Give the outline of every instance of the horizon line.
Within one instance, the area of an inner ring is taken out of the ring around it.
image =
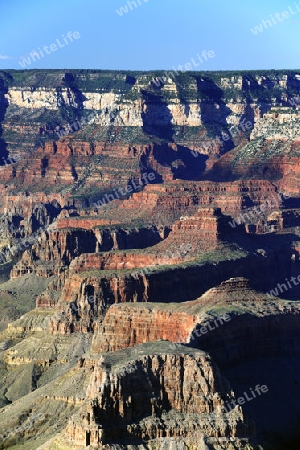
[[[147,69],[143,70],[139,69],[110,69],[72,68],[32,68],[24,69],[4,68],[0,68],[0,72],[7,71],[21,72],[44,71],[83,71],[90,70],[88,71],[107,72],[124,72],[145,73],[162,72],[166,72],[170,71],[175,72],[175,69]],[[264,72],[281,71],[300,72],[300,68],[296,69],[285,68],[277,69],[271,68],[273,69],[225,69],[203,70],[186,70],[181,72],[181,74],[211,72],[251,72],[255,71],[256,72],[260,71]]]

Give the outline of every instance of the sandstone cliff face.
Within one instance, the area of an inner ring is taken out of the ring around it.
[[[193,347],[204,349],[214,356],[219,365],[224,367],[256,357],[272,357],[282,355],[289,355],[298,356],[300,350],[299,301],[284,301],[252,290],[247,279],[240,278],[236,279],[232,278],[209,290],[199,298],[198,303],[213,308],[218,305],[227,305],[226,308],[231,307],[233,311],[231,318],[227,321],[211,321],[211,329],[205,333],[201,333],[201,324],[196,324],[191,332],[187,341]]]
[[[263,117],[256,121],[254,128],[249,139],[254,140],[260,138],[264,138],[270,140],[281,140],[285,141],[293,139],[298,142],[300,119],[299,109],[294,109],[290,106],[284,107],[274,107],[269,111],[263,115]],[[291,128],[291,122],[293,125]]]
[[[185,79],[173,80],[169,77],[157,87],[153,84],[154,74],[146,74],[130,77],[125,74],[111,75],[120,86],[121,90],[113,87],[109,90],[100,88],[102,81],[101,74],[92,75],[94,85],[96,76],[99,80],[99,87],[90,91],[84,87],[82,76],[74,71],[73,73],[59,74],[34,74],[27,77],[21,85],[12,81],[6,88],[7,92],[3,101],[7,103],[7,112],[3,127],[8,137],[11,129],[15,131],[16,137],[7,139],[9,150],[13,156],[19,156],[27,150],[36,148],[35,141],[45,142],[58,138],[61,131],[67,136],[80,128],[76,134],[83,142],[85,133],[81,128],[94,127],[90,134],[93,139],[92,155],[99,142],[104,143],[105,151],[113,142],[114,146],[130,141],[135,149],[141,138],[140,131],[128,139],[134,129],[143,130],[142,134],[160,136],[162,128],[168,129],[170,143],[174,141],[178,145],[177,154],[184,153],[180,159],[186,160],[191,149],[206,157],[208,167],[243,137],[247,138],[255,123],[268,118],[267,113],[273,114],[272,108],[288,105],[289,95],[299,85],[299,77],[298,73],[287,75],[266,75],[263,80],[259,74],[225,77],[214,73],[211,78],[189,76]],[[71,183],[74,175],[68,168],[68,162],[65,168],[69,173],[64,173],[56,170],[55,165],[64,165],[58,153],[57,157],[52,157],[48,172],[57,183],[63,180],[67,183]],[[35,116],[40,118],[33,133],[28,128],[28,110],[32,111]],[[205,129],[208,124],[214,124],[220,128],[213,138],[206,136]],[[75,119],[73,124],[66,124],[64,108],[72,109]],[[50,124],[54,117],[45,117],[45,112],[56,115],[55,125]],[[239,130],[240,138],[236,133],[228,134],[233,126]],[[221,130],[226,130],[229,137],[223,140]],[[274,89],[274,98],[266,94],[270,89]],[[192,127],[198,129],[196,133],[187,131]],[[208,141],[213,141],[214,145],[209,149]],[[82,163],[78,168],[78,176],[81,174]],[[283,91],[280,98],[275,89]],[[245,121],[250,124],[246,130],[244,125]],[[18,109],[19,114],[17,122],[15,115]],[[88,84],[91,80],[88,74],[86,78]],[[173,165],[179,164],[174,157]],[[201,172],[206,167],[204,162]],[[174,172],[182,173],[181,169]],[[291,116],[285,120],[292,120]],[[84,147],[88,147],[87,140]],[[35,170],[40,171],[38,165]]]
[[[132,181],[140,179],[143,174],[151,174],[151,182],[160,183],[164,181],[170,181],[176,178],[187,178],[189,173],[192,179],[197,179],[204,166],[201,161],[193,156],[190,151],[179,145],[172,143],[167,144],[151,142],[147,145],[121,143],[108,143],[105,136],[100,136],[98,141],[91,142],[84,138],[78,138],[66,137],[56,142],[47,142],[38,148],[30,155],[23,155],[14,163],[1,168],[2,181],[9,184],[10,189],[23,192],[24,188],[29,192],[45,191],[60,192],[65,196],[83,191],[85,195],[89,197],[88,189],[103,191],[108,194],[118,188],[124,188]]]
[[[133,307],[117,304],[111,306],[108,311],[102,324],[93,339],[92,351],[97,352],[117,351],[129,347],[148,342],[154,342],[160,340],[167,340],[175,343],[180,342],[185,343],[189,341],[190,334],[197,323],[197,316],[183,312],[172,311],[171,308],[165,311],[151,306]]]
[[[277,356],[286,352],[297,355],[299,350],[299,303],[285,302],[275,299],[271,305],[266,295],[253,291],[249,285],[249,281],[243,278],[234,278],[221,283],[218,287],[209,290],[197,300],[176,305],[172,304],[163,306],[157,305],[115,305],[111,306],[93,338],[92,349],[96,352],[115,351],[147,342],[157,341],[161,339],[170,341],[175,344],[178,342],[209,351],[221,365],[229,366],[236,362],[250,359],[256,355],[267,356]],[[288,341],[291,345],[291,350],[286,349]],[[289,333],[293,333],[293,338],[289,339]],[[226,314],[231,308],[233,313]]]
[[[201,104],[196,101],[182,105],[179,100],[176,85],[170,78],[167,87],[161,89],[163,93],[172,91],[175,99],[163,108],[159,101],[150,101],[141,96],[140,100],[127,102],[123,95],[111,93],[104,93],[84,92],[86,99],[82,104],[85,109],[97,112],[94,121],[104,126],[110,125],[112,116],[116,116],[115,121],[115,125],[128,126],[136,126],[141,127],[144,123],[143,117],[146,115],[153,125],[165,126],[169,125],[170,120],[173,125],[202,126],[202,115],[206,119],[209,112],[208,107],[205,103]],[[10,106],[16,106],[20,108],[37,109],[58,110],[62,103],[77,109],[82,105],[77,103],[74,94],[70,89],[62,89],[58,96],[57,89],[46,89],[40,88],[36,90],[15,87],[9,90],[5,96]],[[247,105],[241,102],[237,112],[242,116],[245,112]],[[135,91],[137,94],[143,85],[136,84]],[[226,119],[220,113],[219,121]],[[214,106],[211,106],[210,114],[214,112]],[[196,82],[192,88],[197,92]]]
[[[35,273],[39,275],[48,277],[54,275],[58,275],[70,265],[71,261],[84,253],[86,259],[93,258],[85,253],[88,252],[92,254],[95,252],[132,248],[138,248],[150,246],[155,244],[161,240],[159,230],[155,227],[136,229],[124,229],[120,228],[115,230],[111,229],[90,229],[90,221],[85,219],[84,223],[78,223],[83,227],[69,228],[64,228],[58,226],[47,231],[42,232],[39,237],[30,250],[24,253],[22,259],[16,264],[11,272],[11,277],[14,278],[21,276],[27,273]],[[86,264],[86,270],[93,268],[90,264]],[[97,257],[94,255],[94,264]]]
[[[134,100],[130,100],[125,92],[120,93],[112,92],[89,92],[86,88],[83,92],[85,98],[80,101],[77,91],[72,87],[46,88],[41,86],[37,88],[12,86],[5,95],[9,104],[23,108],[37,109],[46,108],[50,110],[57,110],[62,104],[78,108],[83,105],[84,109],[101,111],[98,115],[97,119],[102,125],[109,124],[109,114],[119,112],[119,116],[115,120],[118,125],[133,126],[143,126],[143,114],[151,114],[154,125],[156,120],[158,124],[168,124],[168,112],[172,117],[173,124],[185,124],[191,126],[198,126],[202,124],[201,117],[207,113],[205,102],[197,102],[197,94],[209,86],[217,92],[217,85],[200,77],[198,81],[192,77],[188,80],[190,96],[195,98],[183,106],[178,98],[180,93],[177,84],[170,78],[166,78],[164,83],[159,83],[162,95],[171,94],[171,99],[166,110],[165,118],[157,114],[156,108],[163,107],[156,97],[146,97],[140,94],[153,81],[154,77],[151,73],[135,77],[131,93],[138,98]],[[253,79],[245,76],[220,77],[218,84],[225,91],[234,89],[240,91],[262,87],[268,87],[272,84],[274,88],[289,89],[298,85],[299,81],[299,75],[266,76],[264,81],[260,75],[256,74]],[[233,112],[242,116],[249,107],[249,103],[240,98],[234,103],[229,100],[226,106],[233,105]],[[250,106],[259,114],[258,106],[254,101]],[[60,85],[63,77],[55,82]],[[126,77],[122,76],[124,83]]]
[[[111,249],[142,248],[155,244],[168,235],[168,228],[173,228],[170,236],[158,250],[179,253],[172,249],[179,239],[182,243],[193,244],[195,250],[198,244],[203,249],[205,245],[215,245],[218,239],[232,230],[228,225],[229,219],[213,213],[213,209],[204,209],[205,206],[213,207],[218,206],[234,216],[242,211],[243,205],[262,204],[274,197],[277,201],[276,206],[280,206],[280,200],[271,183],[266,181],[257,182],[240,182],[219,184],[208,182],[191,183],[173,182],[166,187],[159,185],[147,185],[142,192],[133,194],[130,199],[119,202],[112,202],[108,209],[85,208],[82,201],[61,196],[55,197],[38,195],[14,197],[4,211],[6,217],[17,224],[18,228],[26,237],[39,228],[45,229],[61,211],[55,223],[49,230],[38,234],[32,249],[25,253],[22,259],[12,271],[12,276],[15,277],[34,272],[47,276],[59,274],[64,266],[68,265],[73,258],[87,251],[92,252],[107,251]],[[127,223],[129,214],[133,218],[143,217],[145,225],[149,222],[157,222],[157,228],[150,225],[143,227],[118,226],[118,222]],[[180,262],[178,258],[168,258],[168,264]],[[188,214],[196,214],[194,219],[186,220]],[[183,218],[172,226],[172,221]],[[201,215],[198,211],[200,205],[203,209]],[[263,230],[264,227],[257,227],[257,231]],[[39,201],[38,205],[34,206]]]
[[[66,431],[60,435],[49,424],[53,434],[44,448],[110,448],[118,442],[121,446],[164,450],[164,445],[172,442],[175,448],[257,450],[259,440],[239,407],[229,413],[221,413],[224,402],[235,396],[209,356],[198,349],[209,351],[224,370],[232,365],[268,355],[278,358],[283,354],[299,357],[299,304],[281,300],[267,301],[265,296],[253,291],[247,281],[236,277],[248,277],[256,288],[264,292],[273,288],[279,280],[299,274],[298,186],[299,166],[298,111],[287,107],[291,96],[300,87],[300,76],[296,73],[186,75],[154,85],[153,74],[30,72],[18,77],[0,75],[1,139],[0,146],[14,158],[1,167],[0,196],[1,250],[8,249],[36,233],[36,240],[15,254],[21,258],[11,271],[12,284],[25,274],[37,273],[36,280],[50,281],[48,288],[36,298],[37,310],[9,326],[5,333],[0,368],[7,376],[1,385],[0,405],[14,402],[2,416],[13,414],[16,421],[41,405],[65,421],[80,407],[79,415],[72,417]],[[277,204],[252,223],[230,226],[229,221],[251,207],[265,204],[271,197],[277,197]],[[201,327],[228,309],[230,321],[204,335]],[[149,183],[117,197],[116,192],[150,174],[155,177]],[[285,295],[299,299],[299,288]],[[278,193],[288,193],[291,199],[280,199]],[[35,391],[50,381],[49,390]],[[81,381],[89,377],[88,387]],[[140,354],[139,343],[146,347]]]
[[[298,161],[289,154],[296,151],[296,135],[285,135],[291,142],[286,157],[277,157],[270,146],[272,157],[269,167],[251,168],[254,153],[251,145],[259,140],[272,140],[276,124],[288,130],[289,124],[298,121],[296,110],[284,110],[282,105],[288,104],[289,93],[299,85],[299,74],[222,76],[214,74],[211,79],[190,77],[185,80],[166,79],[157,90],[153,84],[153,76],[149,74],[131,78],[123,74],[116,75],[114,80],[122,85],[121,89],[112,88],[110,92],[100,88],[103,74],[85,75],[87,81],[99,77],[99,87],[91,91],[83,88],[82,74],[75,73],[31,74],[19,85],[5,85],[9,77],[3,78],[2,103],[6,112],[2,126],[7,133],[12,129],[21,136],[18,142],[8,139],[8,148],[17,161],[1,169],[3,184],[0,189],[4,197],[3,215],[25,222],[24,234],[33,232],[30,216],[36,205],[58,202],[59,208],[82,207],[92,205],[95,191],[108,193],[118,186],[123,186],[145,173],[153,172],[156,184],[163,182],[172,183],[174,179],[201,179],[207,170],[212,169],[211,176],[222,167],[222,177],[237,177],[222,166],[230,149],[242,142],[248,145],[241,145],[233,161],[234,151],[229,152],[235,173],[263,179],[256,181],[218,185],[205,181],[191,187],[188,195],[183,184],[176,183],[158,196],[159,188],[146,185],[145,191],[134,193],[128,201],[117,202],[116,208],[105,207],[105,219],[100,211],[99,218],[65,216],[58,221],[58,228],[83,227],[128,222],[128,218],[154,220],[170,227],[173,221],[186,214],[194,214],[199,206],[221,207],[223,213],[236,213],[246,206],[259,203],[278,188],[296,194]],[[44,112],[57,113],[57,131],[48,120],[46,125],[37,121],[39,145],[32,141],[34,134],[25,140],[28,129],[28,108],[36,117]],[[90,112],[96,113],[82,121],[79,129],[68,131],[63,119],[65,107],[71,108],[78,123]],[[282,90],[281,98],[274,97],[271,101],[255,99],[256,92],[261,91],[261,99],[270,87]],[[209,136],[206,128],[210,123],[217,127],[215,137]],[[23,266],[13,274],[27,273],[29,269]],[[245,99],[245,93],[253,92],[253,100]],[[40,223],[49,225],[49,220],[40,216]],[[23,157],[30,146],[36,151]],[[239,134],[229,132],[232,126],[238,128]],[[221,128],[227,132],[229,140],[222,137]],[[244,121],[251,124],[245,130]],[[19,115],[17,121],[14,115],[17,110]],[[270,178],[269,187],[264,178]],[[58,140],[61,130],[65,134]],[[18,194],[26,188],[26,194]]]
[[[165,304],[190,300],[198,297],[210,288],[234,275],[238,277],[243,276],[251,279],[255,286],[265,291],[273,285],[273,278],[265,277],[271,266],[274,277],[278,272],[281,277],[284,270],[290,270],[292,264],[288,254],[278,263],[276,254],[267,256],[254,256],[221,261],[217,263],[196,264],[171,266],[148,267],[127,269],[84,271],[86,261],[83,257],[73,263],[70,272],[61,284],[63,287],[58,301],[47,300],[48,296],[41,295],[37,300],[37,307],[54,304],[61,317],[52,320],[50,329],[52,333],[68,334],[78,330],[96,331],[99,327],[108,308],[114,303],[141,302],[160,302]],[[100,266],[104,259],[99,255],[92,256],[87,258],[87,262],[93,261]]]
[[[117,441],[122,445],[124,439],[130,444],[138,443],[137,439],[141,438],[146,443],[159,449],[163,448],[160,438],[171,438],[175,440],[182,437],[182,441],[191,440],[194,444],[189,448],[197,448],[199,438],[211,443],[213,449],[217,448],[219,438],[227,436],[224,448],[241,448],[242,443],[248,443],[254,431],[253,427],[243,418],[241,409],[237,408],[227,414],[222,413],[222,408],[227,400],[233,395],[230,388],[208,356],[201,352],[191,355],[184,350],[183,352],[154,354],[147,356],[137,356],[129,362],[124,362],[124,371],[120,366],[109,370],[107,366],[109,360],[105,357],[101,363],[94,366],[86,396],[91,399],[89,408],[71,419],[67,427],[67,437],[73,444],[85,446],[89,444],[100,449]],[[183,421],[184,433],[177,426],[177,420]],[[233,439],[229,445],[228,436]],[[91,362],[87,361],[84,363],[90,366]],[[143,353],[143,348],[136,350]]]
[[[107,449],[116,443],[125,450],[130,445],[142,445],[162,450],[169,444],[178,448],[185,445],[194,450],[208,446],[213,449],[259,450],[258,439],[254,425],[246,418],[242,407],[237,407],[225,412],[223,408],[236,396],[212,359],[201,349],[208,348],[223,368],[259,355],[277,357],[288,352],[294,358],[298,355],[300,338],[298,325],[299,302],[266,301],[266,296],[252,290],[247,280],[240,278],[229,280],[205,293],[200,299],[185,304],[171,305],[112,306],[107,314],[90,347],[90,338],[76,332],[70,336],[52,336],[41,332],[47,328],[51,312],[37,311],[29,314],[12,325],[5,336],[10,349],[5,348],[4,360],[7,365],[6,371],[17,370],[28,375],[27,365],[34,388],[42,390],[33,395],[25,389],[21,402],[40,411],[53,410],[53,403],[61,405],[58,416],[63,414],[66,431],[44,443],[43,449],[50,449],[57,445],[78,448],[93,446],[100,449]],[[52,373],[61,373],[59,367],[76,361],[78,356],[78,367],[61,378],[66,385],[52,392],[52,385],[42,387]],[[200,328],[209,322],[213,326],[220,312],[224,312],[224,307],[230,310],[230,319],[204,334]],[[84,394],[77,385],[88,377]],[[85,333],[92,330],[85,329],[82,321],[77,330]],[[188,346],[172,345],[177,342],[182,342],[185,335]],[[12,405],[13,412],[22,406]],[[28,432],[27,439],[31,439],[34,435]],[[15,344],[11,338],[22,341]],[[66,417],[70,418],[66,427]],[[104,349],[111,352],[103,354]],[[11,398],[12,390],[8,394]]]
[[[123,202],[120,207],[126,209],[133,210],[139,207],[150,210],[154,217],[159,214],[168,213],[169,220],[174,218],[178,220],[181,215],[190,215],[195,212],[201,207],[217,207],[221,208],[223,214],[235,214],[242,211],[245,206],[262,203],[267,199],[276,194],[276,188],[270,182],[262,180],[256,181],[244,180],[246,181],[223,183],[217,183],[202,181],[197,183],[177,181],[166,186],[147,185],[142,192],[134,193],[130,199]]]
[[[298,103],[292,97],[291,101],[297,105],[295,109],[290,106],[274,107],[255,122],[254,127],[250,136],[250,140],[247,144],[236,149],[229,154],[221,156],[220,160],[216,162],[210,174],[211,178],[218,177],[224,180],[240,178],[257,178],[273,180],[280,191],[297,198],[299,191],[298,187],[297,174],[299,170],[299,128],[300,120]]]
[[[228,222],[228,217],[222,215],[220,208],[200,208],[194,216],[184,216],[172,226],[172,231],[168,237],[168,240],[183,241],[199,241],[203,243],[205,242],[212,247],[225,236],[229,236],[231,231]]]
[[[22,259],[13,269],[11,273],[11,277],[17,277],[25,274],[34,272],[41,276],[50,276],[60,274],[63,268],[68,265],[71,259],[77,256],[85,250],[91,251],[95,251],[96,247],[96,237],[92,231],[82,230],[77,230],[76,235],[69,229],[64,231],[56,231],[50,232],[46,231],[42,233],[37,242],[30,251],[25,252]]]

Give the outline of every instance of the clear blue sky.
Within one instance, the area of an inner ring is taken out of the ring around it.
[[[33,50],[56,43],[57,38],[63,46],[63,36],[70,31],[79,32],[80,38],[51,52],[35,62],[31,60],[29,68],[69,68],[142,70],[163,69],[171,69],[189,62],[204,50],[214,51],[215,56],[202,63],[196,70],[277,69],[300,69],[299,57],[300,53],[300,0],[207,0],[134,0],[138,7],[129,8],[126,0],[0,0],[0,69],[10,68],[21,69],[19,62],[22,57],[28,57]],[[281,13],[291,7],[294,14],[287,18],[275,19],[276,23],[256,35],[249,30],[276,13]],[[115,11],[127,5],[128,11],[121,16]],[[295,4],[299,5],[299,13]]]

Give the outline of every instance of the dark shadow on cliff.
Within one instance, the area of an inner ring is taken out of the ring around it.
[[[245,147],[244,155],[238,154],[236,153],[236,149],[233,149],[229,155],[222,155],[221,157],[205,175],[205,179],[207,180],[219,182],[231,182],[239,180],[267,180],[273,183],[282,179],[284,175],[283,171],[280,167],[269,164],[261,159],[253,159],[249,161],[247,158],[247,151]],[[235,159],[239,159],[238,163]]]
[[[169,142],[173,142],[173,136],[174,132],[172,124],[172,116],[167,103],[163,97],[160,93],[156,94],[142,89],[141,94],[147,110],[142,113],[143,126],[143,130],[146,134],[156,136]]]
[[[150,149],[146,149],[144,153],[141,157],[141,166],[146,173],[154,172],[156,176],[154,182],[155,184],[163,182],[164,168],[169,169],[175,179],[190,180],[198,180],[201,178],[201,174],[205,171],[206,163],[208,156],[199,154],[195,157],[189,148],[179,145],[173,146],[166,144],[154,145],[152,154]],[[154,168],[156,161],[161,166],[155,169]],[[151,160],[152,157],[155,161]]]
[[[246,416],[254,421],[257,429],[258,442],[268,444],[266,448],[274,450],[299,450],[297,443],[300,439],[299,423],[300,417],[300,405],[299,401],[300,393],[300,332],[298,315],[293,313],[284,313],[281,309],[282,315],[277,312],[266,314],[263,318],[260,313],[262,305],[257,301],[257,316],[249,313],[231,312],[234,308],[234,303],[227,305],[227,311],[232,320],[216,324],[212,321],[207,334],[201,334],[198,326],[193,335],[195,337],[188,346],[206,351],[210,354],[221,370],[222,375],[226,377],[235,393],[236,399],[242,397],[247,399],[242,406]],[[260,394],[255,393],[256,385],[267,386],[268,391]],[[254,392],[253,396],[250,389]]]
[[[258,385],[267,385],[268,391],[248,401],[243,405],[243,409],[246,415],[255,422],[257,429],[259,442],[263,444],[270,445],[273,450],[299,450],[300,433],[299,429],[300,411],[300,405],[299,401],[300,395],[300,359],[299,355],[293,355],[293,345],[295,345],[295,337],[290,342],[290,349],[287,338],[287,351],[283,351],[276,356],[271,356],[267,355],[263,357],[254,358],[248,361],[235,364],[222,372],[229,381],[237,397],[244,396],[244,392],[249,393],[250,388],[254,389]],[[280,337],[276,336],[275,342],[279,341]],[[300,344],[298,335],[298,350]]]
[[[87,98],[77,86],[75,78],[73,74],[67,72],[62,80],[66,88],[70,89],[74,94],[74,98],[75,102],[79,105],[79,109],[83,109],[84,107],[83,102],[87,100]]]
[[[246,134],[247,138],[249,138],[252,131],[254,127],[254,110],[251,106],[251,99],[248,99],[246,105],[244,114],[241,117],[239,121],[239,129]],[[248,128],[249,122],[251,122],[251,127],[249,126]]]
[[[57,95],[57,100],[60,114],[63,119],[70,124],[79,120],[84,117],[84,102],[88,99],[77,86],[75,76],[71,73],[66,72],[62,81],[62,87],[56,87]],[[64,99],[62,93],[63,88],[67,89],[68,100],[67,104]]]
[[[173,409],[166,393],[161,400],[153,401],[160,398],[161,386],[158,377],[154,375],[153,371],[150,369],[148,374],[144,369],[142,361],[136,361],[136,371],[133,375],[129,375],[127,383],[132,383],[134,388],[131,394],[131,413],[129,419],[126,415],[121,415],[116,411],[109,416],[106,410],[95,405],[93,410],[96,423],[105,429],[105,442],[111,445],[120,442],[133,445],[144,444],[145,440],[128,429],[128,425],[139,427],[139,422],[155,414],[157,420],[161,420],[162,413]]]
[[[223,99],[224,98],[224,94],[223,90],[207,77],[197,77],[196,79],[201,111],[201,120],[209,135],[214,139],[219,138],[224,141],[224,150],[225,153],[231,150],[234,146],[226,119],[232,112],[226,105]],[[228,135],[231,139],[223,140],[222,138],[221,130]]]
[[[298,276],[300,272],[300,261],[292,259],[295,252],[292,248],[292,242],[297,242],[299,237],[291,233],[287,235],[254,235],[246,234],[240,231],[232,230],[231,234],[227,231],[218,245],[219,253],[229,255],[224,260],[217,262],[208,258],[206,263],[201,257],[199,266],[196,260],[187,266],[170,267],[163,272],[159,272],[152,275],[154,284],[149,286],[159,285],[159,292],[153,288],[149,290],[150,301],[157,301],[157,297],[162,302],[182,302],[197,299],[209,289],[232,277],[244,277],[249,279],[253,288],[263,293],[271,292],[279,283],[285,283],[286,277],[290,280],[292,276]],[[283,288],[279,295],[285,299],[296,300],[300,298],[300,286],[287,289]],[[245,256],[237,257],[237,252],[242,250]]]
[[[288,300],[300,300],[300,285],[295,285],[290,283],[291,289],[287,283],[293,277],[297,278],[300,273],[300,264],[298,252],[294,248],[297,242],[300,244],[300,237],[294,233],[280,234],[276,234],[272,233],[256,235],[242,233],[233,229],[231,233],[227,234],[224,238],[224,242],[230,245],[237,245],[242,248],[250,254],[257,253],[257,251],[264,256],[265,262],[262,276],[255,276],[255,273],[250,277],[251,283],[254,288],[263,292],[268,292],[277,287],[277,284],[286,284],[287,288],[283,287],[278,292],[278,297]],[[238,273],[240,272],[239,267],[237,271],[232,273],[232,277],[239,276]]]
[[[292,197],[284,199],[284,207],[287,208],[300,208],[300,198],[298,197]]]
[[[202,174],[206,168],[206,162],[208,158],[208,155],[200,154],[200,153],[195,157],[193,153],[191,152],[190,148],[178,145],[178,155],[180,159],[184,162],[184,165],[180,165],[174,169],[174,174],[177,179],[188,180],[200,180]]]
[[[8,108],[8,101],[5,97],[5,93],[6,95],[8,91],[7,85],[4,83],[4,80],[0,79],[0,166],[5,164],[5,162],[8,157],[7,143],[5,141],[2,137],[3,131],[2,123],[4,120],[7,108]]]

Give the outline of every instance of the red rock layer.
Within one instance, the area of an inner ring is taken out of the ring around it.
[[[89,271],[77,273],[67,277],[60,298],[55,307],[59,314],[64,313],[59,319],[53,321],[51,328],[52,332],[57,333],[75,330],[81,327],[81,320],[89,320],[89,328],[93,330],[97,329],[98,325],[102,320],[109,306],[115,303],[142,302],[180,302],[197,298],[208,289],[234,274],[236,276],[245,276],[255,280],[257,285],[264,286],[266,281],[264,276],[266,268],[273,268],[274,273],[279,269],[277,260],[255,256],[224,261],[214,264],[208,264],[171,267],[160,271],[147,267],[134,269],[130,271]],[[44,298],[40,297],[37,302],[37,306],[44,303]],[[286,262],[282,259],[282,263],[286,268]],[[71,311],[75,306],[76,314]]]
[[[203,240],[207,243],[215,243],[228,232],[230,232],[230,228],[228,222],[228,217],[223,216],[220,208],[200,208],[194,216],[182,216],[172,227],[172,231],[167,239],[174,240],[178,242],[187,241]]]
[[[183,259],[179,257],[169,258],[163,255],[160,256],[141,252],[137,253],[125,252],[115,253],[107,252],[109,253],[87,254],[82,254],[80,257],[73,260],[70,266],[70,276],[76,273],[93,270],[120,270],[140,268],[144,268],[148,266],[156,266],[168,264],[170,265],[178,263]]]
[[[299,182],[300,164],[299,157],[294,154],[299,153],[300,141],[284,141],[280,142],[282,149],[282,154],[278,156],[274,152],[274,140],[267,139],[264,146],[255,151],[255,156],[250,158],[246,148],[237,148],[222,156],[214,165],[209,175],[213,179],[223,180],[236,179],[246,179],[252,178],[251,182],[255,185],[256,180],[271,180],[280,192],[286,193],[297,197],[299,193]]]
[[[173,180],[172,168],[157,161],[165,148],[152,144],[147,146],[143,145],[133,147],[126,145],[112,145],[100,142],[93,144],[89,142],[77,141],[73,138],[65,138],[55,142],[51,141],[15,163],[1,169],[1,183],[9,183],[10,188],[22,189],[26,188],[31,192],[34,185],[37,191],[47,190],[51,185],[53,191],[58,186],[76,185],[78,181],[88,187],[114,188],[116,184],[125,185],[131,177],[136,178],[140,177],[140,161],[143,157],[150,171],[157,173],[160,181]],[[169,150],[176,155],[176,150],[170,145]]]
[[[224,182],[216,183],[206,181],[192,182],[188,181],[184,182],[177,180],[165,186],[155,185],[147,185],[142,192],[134,193],[130,199],[123,201],[119,208],[121,214],[123,209],[133,210],[138,209],[147,210],[153,214],[169,214],[169,220],[179,215],[191,214],[201,207],[217,207],[221,208],[223,214],[233,214],[241,211],[245,206],[245,201],[251,199],[254,204],[259,204],[265,201],[272,195],[276,195],[276,188],[268,181],[263,181],[259,180],[255,181]]]
[[[31,250],[24,253],[21,260],[12,268],[11,275],[14,278],[29,273],[36,273],[40,276],[59,275],[64,267],[66,269],[72,260],[83,253],[87,259],[91,257],[86,254],[86,252],[92,253],[102,251],[107,251],[113,249],[135,248],[137,247],[142,248],[154,245],[162,239],[156,227],[140,228],[131,228],[114,230],[108,229],[93,229],[77,228],[66,228],[52,229],[42,233],[36,241]]]
[[[103,323],[93,341],[92,350],[97,353],[100,352],[114,351],[148,342],[152,342],[160,340],[168,340],[172,342],[188,342],[190,334],[193,330],[197,322],[197,316],[188,314],[182,312],[158,310],[146,306],[140,307],[134,307],[123,305],[114,305],[109,308]]]

